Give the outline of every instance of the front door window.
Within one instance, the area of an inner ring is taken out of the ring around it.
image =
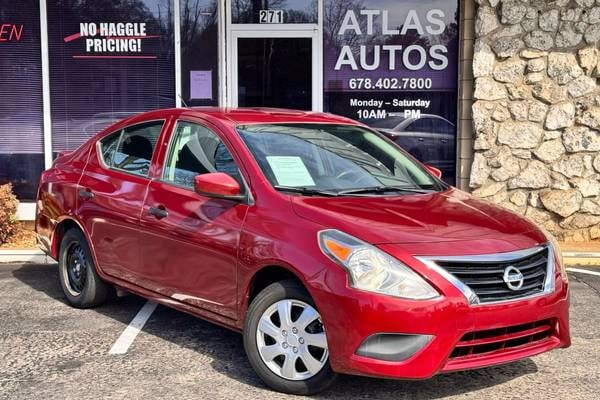
[[[194,190],[194,176],[210,173],[219,172],[226,173],[234,178],[242,185],[238,168],[231,154],[225,145],[217,135],[209,129],[201,125],[190,122],[180,121],[177,125],[170,143],[168,156],[166,161],[162,179],[167,182]]]

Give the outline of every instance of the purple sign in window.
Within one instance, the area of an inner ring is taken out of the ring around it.
[[[91,136],[112,123],[132,114],[152,109],[175,106],[173,22],[173,0],[100,1],[87,1],[67,2],[55,0],[48,0],[48,25],[53,148],[54,152],[76,148]]]
[[[457,76],[458,66],[458,1],[436,0],[409,1],[405,0],[324,0],[324,110],[365,122],[399,144],[420,160],[440,168],[446,181],[454,184],[456,165]]]

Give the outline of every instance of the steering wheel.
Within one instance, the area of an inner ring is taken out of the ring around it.
[[[368,178],[369,177],[363,174],[359,174],[357,171],[349,170],[345,170],[338,174],[335,178],[338,179],[343,179],[347,177],[357,176],[356,177],[354,181],[355,183],[359,183],[364,180]]]

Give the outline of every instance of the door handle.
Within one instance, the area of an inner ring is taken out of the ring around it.
[[[165,207],[161,205],[157,207],[149,207],[148,211],[150,215],[152,215],[158,219],[160,219],[164,218],[168,216],[168,212],[165,208]]]
[[[80,197],[87,200],[91,199],[95,196],[94,195],[90,188],[86,188],[84,189],[80,189],[79,192],[79,197]]]

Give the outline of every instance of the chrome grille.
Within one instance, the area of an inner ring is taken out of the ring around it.
[[[445,276],[462,291],[472,304],[508,301],[543,293],[553,288],[553,280],[551,275],[547,280],[548,271],[552,271],[553,259],[548,256],[552,254],[550,246],[539,246],[534,248],[510,253],[501,253],[494,255],[480,255],[461,257],[448,257],[441,259],[426,260],[442,270]],[[515,278],[515,282],[510,282],[511,278]]]

